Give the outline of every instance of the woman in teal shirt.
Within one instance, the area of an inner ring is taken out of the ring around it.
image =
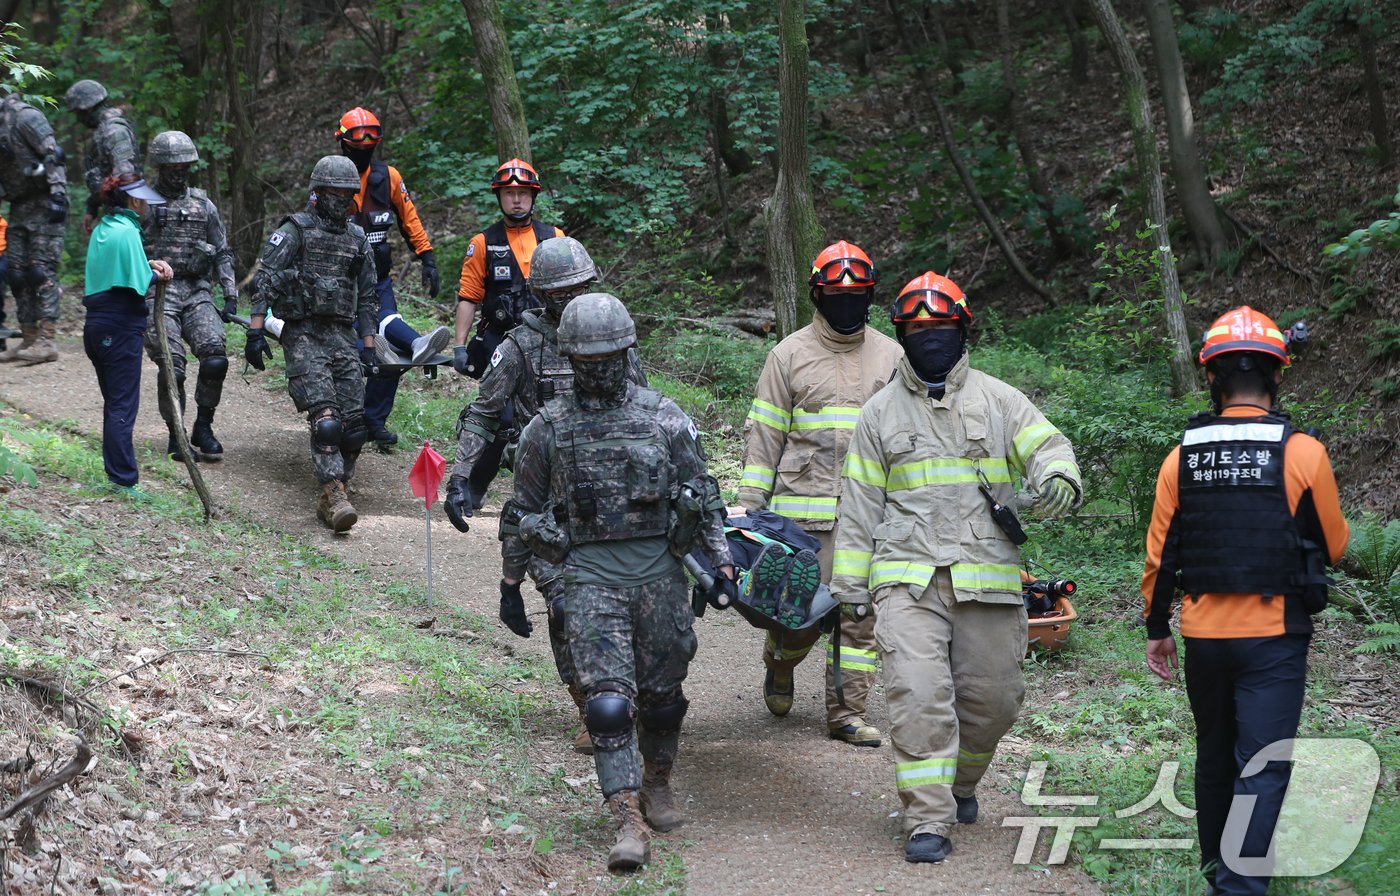
[[[170,280],[174,272],[164,260],[147,260],[143,249],[139,213],[141,203],[158,204],[165,200],[135,175],[105,178],[100,195],[104,203],[104,213],[92,231],[86,257],[84,306],[87,310],[83,334],[85,350],[94,367],[103,398],[103,460],[111,488],[135,497],[144,496],[135,487],[139,479],[132,434],[139,407],[143,338],[147,317],[144,295],[152,279]]]

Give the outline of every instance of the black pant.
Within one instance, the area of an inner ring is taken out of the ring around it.
[[[1185,638],[1185,680],[1197,731],[1195,788],[1202,866],[1220,894],[1266,894],[1269,877],[1245,877],[1221,864],[1222,839],[1233,798],[1252,794],[1256,799],[1243,844],[1231,844],[1229,851],[1245,857],[1266,855],[1292,771],[1290,762],[1269,762],[1262,772],[1240,779],[1240,770],[1259,750],[1277,741],[1296,737],[1305,687],[1309,635],[1285,635],[1276,637],[1227,639]]]
[[[103,456],[106,473],[110,481],[120,486],[135,486],[139,477],[132,435],[139,408],[143,339],[146,323],[146,316],[89,310],[85,319],[83,337],[85,351],[93,365],[103,399]]]
[[[514,401],[506,401],[500,416],[500,426],[497,437],[486,445],[468,476],[469,485],[475,495],[484,496],[491,483],[500,471],[504,451],[509,441],[508,434],[512,427],[514,416]]]

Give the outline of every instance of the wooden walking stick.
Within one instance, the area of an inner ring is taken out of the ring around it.
[[[176,439],[193,484],[202,502],[205,522],[210,522],[213,510],[213,500],[199,470],[185,430],[173,368],[173,359],[170,351],[164,314],[166,281],[157,280],[154,303],[154,321],[159,344],[158,365],[165,384],[165,395],[175,419]]]

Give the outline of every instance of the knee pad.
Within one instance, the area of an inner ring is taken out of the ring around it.
[[[360,451],[368,440],[369,432],[362,416],[358,416],[349,419],[345,422],[343,439],[340,444],[340,449],[344,452],[356,453]]]
[[[639,721],[649,732],[659,735],[670,735],[679,733],[682,721],[688,710],[689,701],[679,690],[674,696],[662,703],[643,707],[639,713]]]
[[[51,279],[51,273],[43,264],[34,264],[27,268],[25,273],[27,284],[37,287],[45,283]]]
[[[217,355],[199,359],[198,379],[224,381],[229,366],[227,357],[223,355]]]
[[[319,417],[312,421],[311,428],[313,450],[320,454],[333,454],[339,451],[344,438],[344,428],[339,417],[333,414]]]
[[[18,289],[24,286],[28,282],[27,279],[26,269],[16,265],[10,265],[5,272],[5,278],[8,284],[13,288]]]
[[[633,736],[634,708],[632,699],[625,694],[614,691],[601,691],[591,694],[587,699],[584,712],[585,724],[596,748],[601,751],[610,752],[622,749],[630,743]]]

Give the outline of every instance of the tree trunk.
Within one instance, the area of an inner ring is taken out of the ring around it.
[[[1007,96],[1009,124],[1030,186],[1044,217],[1048,234],[1056,260],[1071,256],[1075,249],[1072,239],[1066,234],[1054,209],[1053,195],[1036,155],[1031,135],[1025,124],[1021,106],[1021,97],[1013,61],[1014,55],[1009,19],[1008,0],[997,0],[996,9],[1003,81]]]
[[[256,263],[261,246],[262,221],[266,202],[266,188],[257,168],[262,155],[258,141],[258,129],[248,110],[256,101],[258,86],[261,80],[262,18],[258,3],[243,1],[216,4],[219,18],[217,26],[222,49],[227,112],[225,119],[233,124],[226,134],[229,151],[227,162],[229,215],[226,227],[239,269],[250,272]]]
[[[1052,306],[1057,304],[1051,292],[1028,271],[1006,237],[1004,232],[981,196],[974,180],[962,159],[952,131],[952,127],[932,78],[921,63],[907,22],[900,19],[899,7],[893,0],[889,0],[891,19],[900,35],[901,41],[924,85],[924,93],[931,102],[938,120],[946,152],[980,218],[1015,273],[1028,287]],[[925,33],[925,43],[929,42]]]
[[[805,292],[804,269],[820,250],[824,234],[817,218],[812,196],[806,135],[808,84],[808,46],[805,21],[805,0],[778,0],[780,44],[779,79],[778,175],[774,194],[765,208],[769,273],[779,340],[794,332],[811,312],[799,314],[799,308],[808,309],[799,301]]]
[[[1071,50],[1070,63],[1071,80],[1076,84],[1086,84],[1088,80],[1088,47],[1075,11],[1075,0],[1060,0],[1060,12],[1066,31]]]
[[[1170,361],[1174,395],[1179,397],[1199,389],[1186,326],[1183,301],[1166,222],[1165,200],[1155,133],[1153,128],[1145,76],[1109,0],[1089,0],[1094,15],[1122,76],[1139,175],[1149,193],[1149,222],[1158,237],[1158,254],[1164,295],[1166,327],[1173,346]]]
[[[1384,79],[1379,70],[1377,55],[1377,25],[1383,25],[1381,13],[1370,4],[1362,14],[1358,26],[1358,36],[1364,70],[1364,87],[1368,102],[1370,127],[1377,149],[1381,167],[1389,169],[1395,162],[1394,148],[1390,137],[1389,122],[1384,93]]]
[[[495,133],[499,161],[515,158],[531,161],[528,128],[501,12],[497,0],[461,0],[470,24]]]
[[[1142,0],[1155,59],[1167,130],[1170,163],[1179,201],[1198,254],[1207,268],[1215,269],[1229,245],[1229,240],[1204,175],[1200,158],[1194,139],[1194,119],[1169,0]]]

